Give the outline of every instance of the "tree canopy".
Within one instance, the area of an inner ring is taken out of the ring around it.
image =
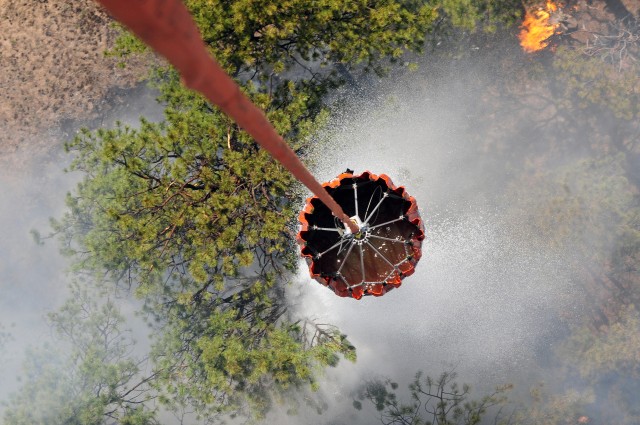
[[[478,425],[488,416],[487,412],[493,407],[503,405],[507,400],[505,394],[511,389],[510,385],[499,386],[495,391],[476,400],[470,397],[471,389],[467,384],[460,385],[457,381],[457,375],[455,371],[445,371],[437,378],[426,376],[419,370],[409,386],[409,397],[401,397],[397,395],[398,384],[389,380],[375,380],[367,382],[360,388],[353,403],[354,407],[359,410],[363,408],[362,401],[372,403],[380,415],[380,422],[385,425]],[[508,423],[502,421],[498,412],[495,416],[495,423],[504,424]]]
[[[149,403],[154,397],[148,390],[147,380],[140,374],[146,359],[132,354],[133,341],[129,332],[125,327],[124,318],[113,300],[77,282],[71,288],[71,296],[57,312],[49,314],[48,319],[55,333],[57,343],[51,343],[28,352],[24,366],[25,374],[23,387],[6,402],[8,408],[4,413],[4,423],[14,425],[41,424],[50,423],[75,425],[102,424],[109,419],[132,425],[156,425],[153,408]]]
[[[316,390],[321,372],[344,358],[355,362],[355,348],[339,329],[291,312],[284,291],[294,264],[293,225],[302,192],[293,179],[228,118],[196,94],[185,89],[173,69],[160,66],[152,75],[166,105],[165,120],[157,123],[142,119],[138,128],[119,125],[112,129],[84,130],[66,147],[75,156],[70,169],[82,173],[82,181],[67,200],[68,213],[52,223],[85,286],[105,285],[134,293],[144,302],[143,314],[155,333],[147,370],[133,354],[114,301],[97,302],[75,285],[72,299],[50,318],[57,335],[73,343],[70,350],[55,356],[34,351],[29,357],[24,389],[12,398],[4,421],[15,424],[44,422],[156,424],[154,399],[170,411],[193,410],[206,422],[214,421],[218,413],[245,414],[261,417],[274,403]],[[482,108],[471,119],[479,155],[490,156],[516,175],[504,181],[507,194],[517,200],[506,213],[519,217],[529,236],[565,248],[577,234],[575,256],[597,266],[583,275],[587,294],[602,290],[616,302],[617,312],[604,311],[596,321],[576,330],[568,346],[580,362],[578,374],[597,383],[605,379],[598,373],[621,365],[637,374],[637,360],[624,344],[636,345],[637,314],[631,301],[637,299],[640,246],[637,167],[638,70],[607,63],[585,51],[561,48],[548,56],[539,56],[518,69],[510,56],[495,66],[515,68],[509,79],[484,86]],[[441,34],[454,28],[495,30],[498,24],[511,22],[521,13],[520,1],[438,0],[207,1],[187,1],[212,53],[260,107],[298,154],[306,154],[313,133],[324,125],[327,114],[324,96],[352,73],[374,71],[381,74],[407,50],[420,50],[430,30]],[[405,403],[397,399],[392,381],[371,383],[355,402],[372,401],[388,423],[478,424],[490,405],[502,402],[502,390],[472,402],[466,386],[458,387],[451,373],[434,380],[418,375],[409,389],[413,398]],[[545,397],[534,391],[535,406],[527,412],[544,424],[579,413],[580,396]],[[111,51],[123,59],[145,48],[125,32]],[[530,136],[520,149],[507,148],[524,131]],[[555,155],[578,152],[559,164],[549,159]]]
[[[355,349],[338,329],[293,316],[287,308],[283,292],[287,269],[293,267],[292,224],[301,194],[293,179],[228,118],[196,94],[182,87],[175,72],[169,68],[156,69],[154,78],[167,105],[164,122],[154,123],[142,120],[138,129],[120,125],[112,129],[83,130],[66,148],[75,155],[70,170],[83,172],[85,177],[68,199],[69,212],[53,225],[62,238],[65,251],[75,259],[75,270],[102,279],[106,276],[120,288],[131,289],[144,301],[147,318],[156,331],[153,354],[155,388],[169,407],[192,406],[206,418],[221,412],[247,410],[260,417],[274,401],[293,388],[314,390],[321,368],[335,365],[341,356],[355,361]],[[386,61],[397,59],[407,49],[419,49],[438,12],[434,6],[419,1],[316,1],[298,0],[279,4],[260,1],[217,2],[187,1],[212,53],[243,86],[243,90],[257,103],[295,151],[303,155],[312,133],[324,121],[322,94],[340,82],[335,65],[380,70]],[[136,40],[124,33],[112,53],[126,57],[142,47]]]

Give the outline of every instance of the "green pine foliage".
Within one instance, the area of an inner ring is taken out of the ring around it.
[[[324,367],[336,365],[340,357],[355,361],[355,349],[334,326],[323,326],[289,315],[282,290],[295,257],[291,230],[300,200],[295,180],[232,121],[198,95],[183,88],[175,71],[168,67],[155,70],[154,79],[167,106],[163,123],[152,123],[143,119],[138,129],[117,125],[114,129],[84,130],[66,147],[75,157],[70,169],[86,176],[67,200],[69,213],[52,224],[62,239],[65,252],[75,259],[74,270],[102,279],[106,276],[121,287],[132,288],[144,303],[144,309],[156,332],[153,354],[154,374],[153,385],[161,401],[174,408],[194,406],[197,413],[209,417],[221,412],[249,412],[260,417],[275,400],[285,399],[286,392],[317,389],[317,377]],[[339,82],[334,64],[382,71],[384,62],[397,60],[406,49],[420,49],[427,31],[437,15],[435,8],[418,1],[294,1],[276,3],[261,1],[187,1],[208,46],[224,67],[241,83],[246,94],[265,111],[269,119],[297,153],[304,154],[311,135],[326,118],[321,97]],[[124,33],[112,53],[124,57],[144,49],[133,37]]]
[[[522,14],[522,2],[513,0],[432,0],[430,3],[437,7],[440,15],[446,17],[450,25],[454,27],[469,31],[475,31],[481,28],[484,32],[492,33],[496,31],[500,26],[511,25],[519,21]]]
[[[24,364],[23,384],[19,392],[13,394],[7,402],[3,423],[9,425],[55,424],[84,425],[101,425],[115,421],[136,425],[151,425],[156,424],[154,411],[149,403],[153,398],[140,371],[145,360],[132,356],[131,351],[134,342],[124,324],[124,318],[113,301],[92,290],[88,290],[86,282],[82,284],[76,283],[71,287],[72,295],[57,312],[50,314],[48,318],[57,340],[28,352]]]
[[[419,370],[409,387],[409,396],[399,396],[398,384],[389,380],[384,381],[376,380],[366,382],[359,390],[355,396],[353,406],[360,411],[363,407],[362,402],[371,403],[379,413],[381,423],[385,425],[478,425],[491,416],[488,411],[495,410],[493,423],[504,425],[508,423],[500,416],[501,409],[495,409],[496,406],[502,406],[507,402],[506,393],[512,389],[511,385],[500,386],[493,392],[478,399],[471,398],[471,387],[466,384],[460,385],[457,381],[457,375],[455,371],[445,371],[436,379],[425,375]]]
[[[292,228],[301,199],[296,181],[233,122],[197,94],[184,88],[172,67],[155,68],[152,79],[167,107],[163,123],[152,123],[142,119],[138,129],[118,124],[114,129],[84,130],[66,147],[75,157],[69,170],[82,173],[84,178],[67,200],[69,211],[52,225],[63,241],[64,251],[74,259],[74,271],[132,290],[143,301],[145,316],[155,331],[148,391],[171,410],[192,409],[205,419],[220,413],[263,415],[272,404],[316,389],[322,369],[336,365],[341,357],[355,362],[355,349],[338,329],[293,316],[287,309],[283,289],[296,262]],[[311,135],[325,122],[324,96],[351,72],[371,70],[382,75],[389,63],[397,62],[407,50],[420,51],[428,32],[444,19],[471,30],[479,19],[495,24],[497,17],[515,16],[510,3],[463,1],[426,2],[417,0],[291,0],[276,2],[261,0],[218,1],[188,0],[188,5],[209,49],[253,101],[264,110],[274,126],[300,156],[306,152]],[[147,50],[134,36],[124,32],[111,52],[126,62],[127,56]],[[128,407],[118,418],[122,423],[143,424],[147,419],[145,411]],[[86,423],[98,422],[106,404],[98,404]]]
[[[69,254],[78,254],[79,267],[98,270],[105,269],[129,285],[135,285],[140,295],[193,292],[210,286],[219,292],[224,289],[222,276],[237,277],[240,269],[251,266],[258,258],[261,267],[271,264],[286,265],[291,251],[291,239],[288,225],[295,214],[290,201],[295,200],[292,177],[263,150],[225,116],[216,110],[202,110],[195,107],[185,112],[169,108],[164,123],[152,123],[142,120],[139,130],[119,125],[115,129],[82,132],[68,147],[76,156],[70,170],[84,172],[87,177],[78,187],[80,196],[69,196],[70,213],[54,226],[66,237],[65,246],[83,246],[77,250],[70,248]],[[283,134],[288,134],[293,144],[305,142],[313,123],[305,117],[304,97],[300,96],[282,108],[266,111],[269,117]],[[265,95],[255,94],[256,102],[264,101]]]
[[[309,61],[317,61],[323,65],[363,63],[372,68],[378,67],[380,58],[398,59],[405,49],[418,49],[422,46],[426,32],[437,16],[436,8],[419,0],[371,0],[359,1],[321,0],[317,1],[301,0],[290,0],[275,2],[267,0],[242,0],[236,1],[190,0],[185,3],[192,13],[205,41],[221,64],[235,77],[242,72],[258,73],[265,79],[273,72],[278,73],[294,67],[307,67]],[[139,50],[140,43],[132,35],[126,35],[118,41],[113,53],[122,56]]]
[[[625,122],[638,119],[640,115],[640,90],[637,86],[638,70],[636,66],[623,69],[604,63],[600,58],[587,56],[576,50],[571,50],[564,48],[559,51],[554,64],[563,81],[566,93],[566,99],[574,101],[569,105],[584,109],[595,106],[604,111],[608,111],[615,119]]]
[[[337,364],[337,353],[354,360],[353,348],[336,329],[329,338],[316,338],[310,346],[303,334],[284,314],[283,274],[294,257],[290,227],[297,198],[293,178],[224,115],[195,98],[191,108],[181,111],[168,107],[164,123],[151,123],[143,120],[139,129],[118,126],[112,130],[84,131],[67,147],[77,155],[70,169],[85,172],[86,178],[78,187],[78,194],[67,199],[71,211],[53,226],[62,234],[69,253],[76,257],[76,269],[108,276],[122,286],[135,288],[136,294],[144,300],[149,317],[158,321],[159,335],[154,358],[158,369],[157,387],[168,392],[167,403],[198,405],[201,412],[234,411],[246,405],[257,416],[269,407],[271,394],[305,382],[314,385],[316,374],[325,366]],[[291,101],[278,107],[268,102],[268,95],[250,92],[256,103],[263,105],[275,126],[295,146],[303,146],[317,120],[306,117],[305,96],[296,94],[292,84],[287,85]]]

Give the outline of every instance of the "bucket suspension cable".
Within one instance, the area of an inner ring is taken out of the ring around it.
[[[334,216],[341,220],[352,233],[358,233],[358,225],[350,219],[308,170],[267,119],[264,113],[248,99],[233,80],[208,53],[206,46],[189,12],[180,0],[151,1],[107,0],[97,0],[119,21],[125,25],[141,39],[169,61],[180,73],[186,86],[199,92],[228,115],[301,182],[331,210]]]

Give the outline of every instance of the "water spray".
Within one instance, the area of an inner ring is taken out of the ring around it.
[[[355,201],[347,201],[349,206],[356,209],[351,215],[345,213],[341,204],[334,199],[327,189],[332,187],[332,182],[321,184],[317,181],[270,123],[263,112],[244,95],[238,86],[208,52],[205,44],[187,8],[178,0],[135,2],[123,0],[98,0],[116,19],[125,25],[142,40],[169,61],[179,72],[187,87],[202,94],[229,116],[314,194],[325,208],[323,213],[331,220],[337,218],[343,225],[333,228],[340,236],[338,241],[325,253],[301,235],[319,231],[304,226],[318,218],[308,218],[313,214],[307,209],[300,214],[303,228],[298,239],[304,244],[303,255],[318,259],[330,251],[348,252],[341,261],[350,262],[349,255],[354,245],[358,246],[361,280],[344,278],[349,267],[326,267],[311,263],[311,274],[339,295],[360,298],[363,294],[382,295],[390,288],[398,286],[402,278],[409,275],[419,257],[420,241],[425,237],[414,199],[407,196],[402,187],[396,188],[386,176],[376,176],[367,172],[353,179],[354,187],[358,187],[358,177],[388,183],[383,195],[369,216],[358,215],[358,191],[354,189]],[[405,221],[413,228],[409,233],[399,231],[395,237],[402,237],[398,240],[385,241],[383,236],[371,232],[377,227],[382,231],[390,226],[371,221],[373,213],[383,217],[381,205],[386,200],[396,198],[401,201],[402,208],[396,220],[387,224]],[[404,258],[382,252],[385,242],[403,244]],[[327,242],[325,237],[310,238],[321,242],[320,246]],[[372,242],[375,238],[383,244],[376,247]],[[313,205],[311,197],[306,205]],[[410,271],[405,265],[411,265]]]

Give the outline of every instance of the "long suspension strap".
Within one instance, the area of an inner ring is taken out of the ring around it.
[[[359,230],[357,225],[349,219],[342,209],[308,170],[267,119],[264,113],[245,96],[238,86],[209,54],[205,44],[189,12],[180,0],[97,0],[119,21],[125,25],[147,44],[163,56],[179,71],[186,87],[199,92],[233,119],[265,149],[313,193],[340,219],[355,233]]]

